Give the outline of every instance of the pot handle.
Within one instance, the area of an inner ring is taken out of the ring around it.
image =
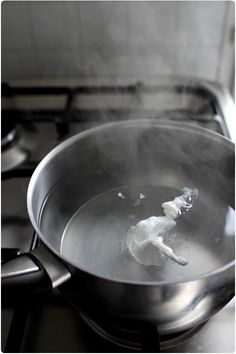
[[[71,275],[69,271],[63,263],[42,244],[32,252],[19,255],[14,259],[2,265],[2,298],[3,304],[13,303],[31,300],[32,296],[41,297],[50,294],[54,288],[60,285],[69,279]]]

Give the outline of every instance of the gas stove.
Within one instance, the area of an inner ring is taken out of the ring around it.
[[[177,78],[161,78],[153,82],[120,82],[116,84],[112,82],[71,83],[67,85],[46,84],[41,82],[20,84],[6,83],[2,84],[2,262],[6,261],[22,253],[30,251],[37,245],[38,241],[27,214],[26,197],[28,183],[36,166],[47,153],[66,138],[84,130],[107,122],[138,118],[164,119],[191,123],[214,131],[236,141],[235,116],[234,103],[227,90],[218,84],[204,80]],[[145,337],[146,347],[141,344],[137,333],[125,333],[124,329],[116,328],[112,325],[104,326],[85,317],[70,306],[57,289],[51,296],[31,303],[2,308],[2,352],[126,352],[149,351],[172,352],[234,352],[234,300],[207,322],[198,327],[176,335],[160,338],[150,331]]]

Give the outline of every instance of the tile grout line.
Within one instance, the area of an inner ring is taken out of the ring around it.
[[[28,2],[26,2],[26,7],[29,20],[29,24],[31,29],[30,33],[31,35],[32,48],[31,49],[33,53],[34,58],[37,70],[37,73],[40,78],[42,78],[43,74],[40,66],[38,60],[38,56],[40,55],[38,52],[36,41],[35,30],[34,25],[32,19],[31,5],[30,1]]]

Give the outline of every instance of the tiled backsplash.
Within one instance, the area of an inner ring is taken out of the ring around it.
[[[89,1],[21,1],[4,1],[2,5],[2,79],[72,78],[108,76],[119,77],[135,77],[139,78],[156,75],[166,75],[171,74],[197,76],[217,80],[221,57],[222,42],[225,38],[224,34],[229,11],[234,11],[234,4],[229,2],[215,1],[204,2],[200,1],[156,1],[152,2],[120,1],[115,2],[99,1],[95,2]]]

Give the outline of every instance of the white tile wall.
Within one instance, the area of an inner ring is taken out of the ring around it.
[[[141,77],[157,75],[176,74],[199,76],[214,80],[217,76],[226,4],[224,1],[137,1],[21,1],[4,1],[2,5],[2,79],[15,78],[71,78],[108,76],[117,77]]]
[[[178,3],[166,1],[162,2],[144,2],[129,2],[128,8],[127,8],[129,16],[129,28],[130,50],[133,52],[138,53],[142,51],[146,53],[152,53],[158,52],[159,47],[164,45],[170,47],[175,43],[175,34],[177,22],[177,13]]]
[[[31,34],[30,20],[27,6],[26,2],[2,2],[1,12],[1,16],[2,44],[2,48],[11,49],[30,49],[33,45]]]
[[[92,76],[96,78],[105,76],[120,77],[136,77],[140,80],[147,76],[176,74],[176,58],[173,57],[173,52],[167,47],[162,46],[156,54],[150,54],[141,52],[138,56],[136,53],[128,53],[116,55],[108,50],[102,49],[104,50],[98,52],[86,49],[84,51],[84,57],[83,76]],[[166,60],[163,60],[163,56],[166,56]]]
[[[137,75],[138,77],[142,78],[144,72],[146,76],[163,75],[171,75],[176,73],[176,63],[175,59],[172,54],[168,49],[163,47],[159,50],[157,54],[150,54],[132,55],[128,55],[120,57],[118,61],[118,67],[120,72],[127,76],[133,76]],[[164,54],[166,56],[166,60],[163,59]]]
[[[127,37],[128,33],[127,31],[128,19],[127,4],[124,2],[92,2],[74,2],[82,34],[84,47],[94,49],[98,52],[105,50],[109,50],[117,54],[122,53],[127,50],[129,41]]]
[[[56,49],[54,50],[63,49],[76,48],[81,40],[80,36],[78,23],[73,2],[55,1],[29,1],[28,5],[29,9],[29,14],[32,28],[31,29],[33,33],[35,42],[35,47],[40,50],[49,49]]]
[[[189,44],[193,44],[202,46],[209,45],[219,45],[221,37],[223,23],[224,17],[224,13],[225,3],[222,1],[197,1],[192,3],[190,2],[180,2],[177,8],[178,23],[178,27],[176,33],[179,43],[185,45]]]
[[[82,76],[84,67],[83,53],[78,50],[72,50],[58,49],[56,50],[46,50],[38,51],[37,61],[40,63],[41,78],[61,78],[72,77],[76,74],[78,76]]]
[[[205,78],[210,80],[216,78],[217,67],[218,61],[218,46],[206,46],[208,47],[203,46],[199,48],[193,45],[189,46],[185,45],[187,46],[182,46],[178,56],[176,66],[180,75],[193,76]]]
[[[6,51],[2,56],[2,79],[19,79],[24,78],[29,79],[33,77],[39,77],[40,73],[38,69],[35,52],[30,51],[18,50],[16,51]]]

